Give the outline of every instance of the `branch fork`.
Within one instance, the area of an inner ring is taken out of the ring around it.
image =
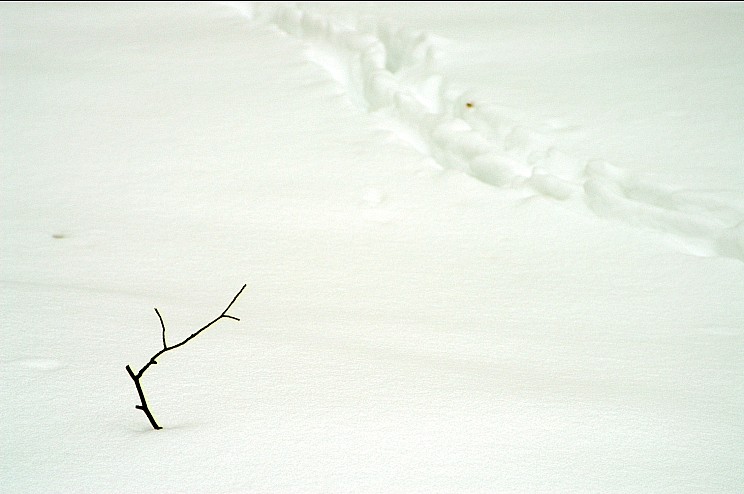
[[[162,330],[162,338],[163,348],[153,355],[148,362],[136,374],[129,365],[125,365],[128,374],[134,383],[141,403],[134,408],[141,410],[145,414],[151,425],[155,430],[159,430],[163,428],[157,423],[148,406],[140,381],[145,371],[152,365],[156,365],[159,357],[166,352],[182,346],[222,319],[231,319],[240,322],[239,318],[226,314],[247,286],[245,283],[220,315],[182,341],[169,347],[166,340],[166,328],[162,317],[157,308],[154,309],[159,319]]]

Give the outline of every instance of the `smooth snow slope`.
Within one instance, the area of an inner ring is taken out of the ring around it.
[[[497,47],[533,48],[532,75],[565,66],[544,47],[575,38],[576,68],[611,78],[638,69],[633,56],[600,67],[581,37],[568,38],[553,30],[558,5],[421,3],[402,4],[3,4],[0,19],[2,137],[0,141],[2,343],[0,347],[0,492],[738,492],[744,484],[744,354],[744,265],[741,253],[741,177],[732,161],[742,145],[736,134],[719,133],[713,168],[685,161],[678,177],[669,153],[701,120],[679,118],[675,132],[637,126],[642,105],[621,99],[600,118],[601,94],[577,116],[559,110],[581,104],[571,83],[526,85],[492,73]],[[720,78],[721,100],[738,100],[737,53],[713,50],[739,35],[737,5],[700,4],[694,10],[674,10],[678,25],[713,23],[716,33],[695,63]],[[163,314],[170,342],[180,340],[218,315],[244,282],[249,286],[230,312],[242,321],[223,321],[187,345],[164,355],[142,380],[150,404],[164,431],[151,431],[123,366],[142,367],[163,343],[153,306]],[[614,25],[615,34],[667,25],[662,5],[602,5],[588,15],[563,18],[566,27]],[[710,128],[742,123],[735,103],[721,119],[705,114]],[[638,103],[665,95],[662,85],[638,85]],[[695,102],[700,86],[690,84],[678,97]],[[673,53],[678,43],[655,43],[662,55]],[[654,76],[667,81],[674,70],[660,65]],[[628,137],[640,131],[645,140],[630,147]],[[664,119],[649,110],[648,123]]]

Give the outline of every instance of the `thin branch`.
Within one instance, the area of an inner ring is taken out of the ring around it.
[[[127,372],[134,382],[139,396],[141,401],[141,405],[136,405],[135,408],[143,411],[150,422],[153,428],[156,430],[162,429],[162,427],[158,425],[148,407],[140,382],[139,378],[134,374],[129,365],[127,365],[126,368]]]
[[[234,303],[241,294],[246,287],[248,285],[244,284],[239,291],[234,297],[230,303],[227,307],[222,313],[222,316],[224,316]]]
[[[162,316],[156,307],[155,310],[161,324],[163,348],[152,356],[148,362],[135,374],[129,365],[126,366],[126,370],[134,382],[142,404],[135,407],[144,412],[154,429],[161,429],[152,415],[147,405],[144,393],[141,387],[140,380],[147,369],[152,365],[158,364],[156,359],[166,352],[182,346],[223,318],[239,321],[241,319],[227,314],[228,311],[248,285],[244,284],[228,305],[219,316],[182,341],[169,347],[166,342],[166,328]]]
[[[162,330],[162,334],[163,348],[165,349],[167,348],[166,339],[165,335],[166,331],[163,319],[157,308],[154,309],[159,318]]]

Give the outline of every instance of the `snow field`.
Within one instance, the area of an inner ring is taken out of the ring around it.
[[[436,8],[447,8],[447,32],[468,34],[477,19],[457,5],[435,3],[403,32],[365,13],[366,5],[312,5],[242,4],[246,19],[223,5],[23,4],[5,5],[1,31],[3,136],[0,141],[3,248],[0,252],[3,314],[0,352],[1,492],[737,492],[742,484],[742,339],[744,267],[737,252],[740,193],[689,190],[599,159],[589,161],[564,150],[566,135],[534,124],[516,109],[453,86],[445,64],[458,44],[419,28]],[[179,340],[218,315],[243,282],[249,286],[230,312],[242,321],[224,321],[184,347],[167,354],[142,379],[149,402],[164,431],[151,431],[123,365],[141,367],[162,343],[154,306],[163,314],[170,341]],[[505,33],[516,45],[528,42],[516,32]],[[352,12],[324,15],[325,8],[351,8]]]

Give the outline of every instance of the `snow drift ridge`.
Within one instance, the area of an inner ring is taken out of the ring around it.
[[[422,31],[403,28],[398,29],[371,19],[358,19],[350,25],[295,5],[241,2],[230,4],[255,23],[271,25],[306,44],[308,58],[323,67],[334,80],[343,87],[350,99],[365,111],[376,114],[410,130],[409,142],[444,168],[459,170],[495,187],[518,189],[589,208],[594,213],[684,239],[692,252],[698,255],[731,257],[744,262],[744,201],[738,198],[722,199],[719,193],[687,190],[654,182],[602,161],[577,159],[559,150],[552,136],[519,123],[502,108],[471,102],[470,92],[453,90],[435,67],[437,52],[433,36]]]

